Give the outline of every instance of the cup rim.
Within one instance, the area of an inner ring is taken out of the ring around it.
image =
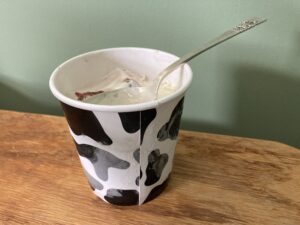
[[[181,88],[170,94],[160,99],[149,101],[142,103],[129,104],[119,105],[100,105],[83,102],[78,101],[64,95],[56,88],[54,80],[57,75],[59,70],[66,65],[80,58],[83,58],[87,56],[92,54],[96,54],[108,51],[131,50],[157,51],[168,56],[172,57],[176,60],[180,58],[173,54],[163,51],[155,49],[148,48],[134,47],[117,47],[115,48],[108,48],[91,51],[78,55],[67,60],[58,66],[52,73],[50,77],[49,84],[50,89],[53,95],[60,101],[71,106],[82,109],[92,111],[118,112],[126,112],[139,111],[157,107],[157,106],[165,103],[171,101],[179,96],[182,96],[190,85],[192,80],[193,75],[191,68],[187,63],[185,65],[188,72],[184,75],[187,76],[187,82]]]

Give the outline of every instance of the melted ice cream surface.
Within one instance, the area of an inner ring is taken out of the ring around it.
[[[142,75],[136,74],[126,69],[116,68],[102,77],[102,79],[96,83],[93,87],[87,88],[76,93],[78,100],[82,100],[83,102],[102,105],[120,105],[133,104],[145,102],[152,100],[156,97],[152,91],[141,91],[137,88],[127,88],[125,87],[142,87],[149,86],[153,83],[146,75]],[[162,98],[173,93],[176,89],[174,86],[167,82],[163,82],[160,87],[157,98]],[[126,88],[119,92],[120,91],[110,92],[122,88]],[[96,94],[100,92],[104,93]]]

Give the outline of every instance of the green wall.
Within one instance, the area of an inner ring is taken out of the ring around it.
[[[48,87],[48,79],[54,68],[67,59],[78,54],[97,49],[122,46],[136,46],[154,48],[181,55],[192,49],[197,48],[216,35],[246,18],[257,15],[267,17],[269,21],[249,32],[241,35],[193,60],[190,64],[194,72],[194,80],[186,98],[182,127],[188,129],[276,140],[300,147],[300,0],[283,0],[225,0],[110,0],[0,0],[0,108],[42,113],[57,114],[62,113],[57,102],[51,94]]]

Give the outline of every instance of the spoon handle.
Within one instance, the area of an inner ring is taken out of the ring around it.
[[[258,17],[254,17],[242,22],[238,25],[231,29],[225,32],[211,41],[207,43],[201,48],[193,51],[185,55],[170,65],[161,72],[158,77],[158,82],[156,87],[156,94],[163,79],[170,73],[182,64],[187,62],[189,61],[200,54],[229,39],[258,25],[266,21],[268,19]]]

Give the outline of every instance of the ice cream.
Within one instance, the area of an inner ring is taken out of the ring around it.
[[[94,104],[109,105],[117,105],[132,104],[144,102],[152,100],[156,98],[154,90],[151,86],[153,83],[153,81],[148,79],[147,75],[142,75],[134,73],[126,69],[116,68],[102,77],[100,81],[97,81],[97,84],[84,90],[76,91],[75,94],[78,100],[85,102]],[[168,95],[175,91],[175,87],[167,82],[163,82],[160,87],[157,98],[159,99]],[[139,87],[150,87],[148,88],[141,88]],[[118,89],[123,89],[119,92]],[[134,87],[132,88],[125,88],[127,87]]]

